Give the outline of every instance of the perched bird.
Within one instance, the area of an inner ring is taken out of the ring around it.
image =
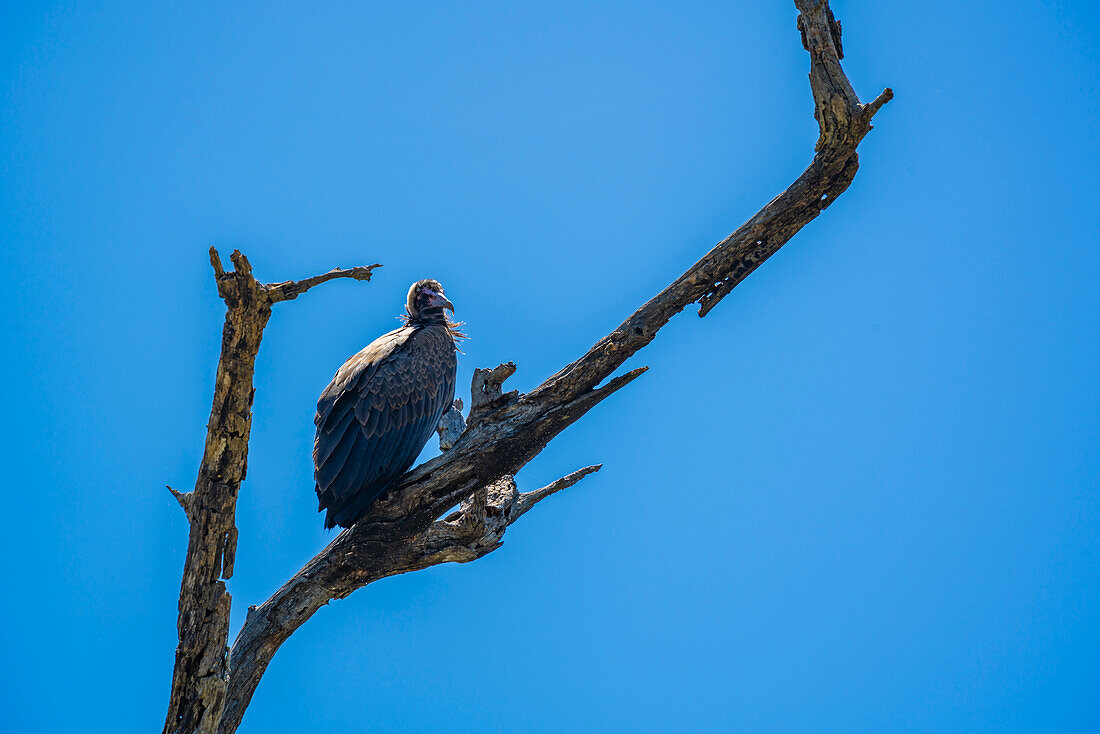
[[[413,463],[453,402],[456,374],[456,340],[462,337],[444,311],[454,309],[437,280],[425,279],[413,284],[408,293],[403,326],[380,337],[350,359],[339,370],[319,399],[315,421],[317,429],[313,453],[319,510],[326,510],[325,528],[350,527]]]

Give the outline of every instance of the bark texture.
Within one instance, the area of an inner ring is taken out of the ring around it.
[[[600,468],[587,467],[538,490],[520,494],[512,477],[552,439],[600,402],[645,372],[644,367],[611,377],[625,361],[647,345],[673,316],[695,302],[706,316],[723,297],[845,191],[858,169],[857,145],[870,130],[872,117],[893,96],[889,88],[868,104],[861,103],[841,69],[840,27],[825,0],[795,0],[802,42],[810,57],[810,84],[820,133],[812,162],[794,183],[586,352],[527,394],[503,391],[503,383],[516,371],[513,363],[474,372],[470,410],[463,430],[460,406],[446,415],[440,427],[442,455],[408,472],[391,492],[377,501],[366,516],[336,538],[261,605],[251,608],[226,662],[225,647],[229,601],[218,568],[231,568],[235,535],[233,509],[246,458],[253,359],[273,301],[292,299],[311,285],[355,271],[340,271],[293,284],[256,285],[243,258],[235,254],[236,273],[222,274],[218,265],[219,289],[229,308],[222,359],[227,374],[224,397],[221,364],[206,455],[195,492],[180,498],[193,524],[180,605],[180,638],[167,731],[235,731],[267,667],[283,642],[321,607],[376,580],[446,562],[471,562],[500,547],[505,529],[538,502]],[[458,505],[460,510],[444,518],[448,509]],[[234,316],[238,302],[246,315]]]

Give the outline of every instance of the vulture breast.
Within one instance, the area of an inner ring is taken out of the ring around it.
[[[453,337],[445,325],[407,326],[385,334],[346,362],[320,397],[315,418],[317,430],[313,453],[319,509],[327,510],[325,527],[349,527],[366,511],[373,500],[390,488],[415,460],[453,401],[456,371],[456,351]]]

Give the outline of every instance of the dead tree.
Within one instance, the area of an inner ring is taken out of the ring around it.
[[[600,468],[589,466],[535,491],[518,492],[513,476],[561,431],[644,372],[644,367],[611,377],[626,360],[648,344],[673,316],[694,302],[705,317],[723,297],[847,189],[858,169],[857,146],[870,130],[872,117],[893,95],[888,88],[869,104],[861,104],[841,68],[841,29],[825,0],[795,0],[802,43],[810,58],[810,81],[820,133],[812,162],[793,184],[586,352],[528,393],[504,392],[503,383],[516,370],[512,363],[474,373],[469,414],[463,427],[459,404],[441,423],[442,455],[412,470],[356,524],[339,535],[262,604],[252,607],[230,650],[228,644],[230,597],[223,582],[232,576],[236,546],[235,505],[246,472],[255,358],[274,303],[292,300],[313,287],[336,277],[369,280],[375,265],[332,272],[300,281],[261,285],[253,276],[247,259],[237,251],[232,254],[233,271],[225,272],[216,250],[209,251],[219,294],[228,306],[204,455],[194,491],[183,493],[172,490],[189,519],[190,532],[179,603],[179,635],[165,733],[234,733],[267,667],[281,644],[322,606],[376,580],[446,562],[471,562],[499,548],[506,529],[537,503]]]

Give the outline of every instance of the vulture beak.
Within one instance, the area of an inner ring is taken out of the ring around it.
[[[454,313],[454,306],[442,293],[438,293],[434,291],[429,291],[428,306],[430,308],[445,308]]]

